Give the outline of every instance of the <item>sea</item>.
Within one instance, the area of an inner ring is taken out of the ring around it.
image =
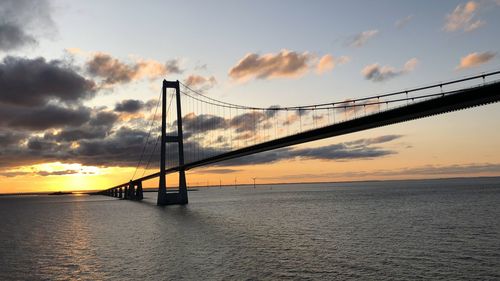
[[[232,186],[201,188],[189,192],[189,205],[156,207],[156,193],[145,193],[144,201],[129,201],[103,196],[76,195],[0,196],[0,280],[500,280],[500,178],[455,179],[299,184]]]

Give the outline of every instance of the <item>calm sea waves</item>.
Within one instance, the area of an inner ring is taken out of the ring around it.
[[[272,186],[211,188],[190,192],[190,204],[186,206],[155,207],[156,193],[147,193],[144,202],[125,201],[101,196],[18,196],[0,197],[0,280],[294,280],[500,280],[500,178],[472,179],[286,185]]]

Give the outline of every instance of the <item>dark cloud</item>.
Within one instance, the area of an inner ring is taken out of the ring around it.
[[[57,145],[55,142],[48,141],[41,138],[36,137],[34,138],[33,138],[28,141],[27,148],[31,150],[44,151],[49,151],[54,149]]]
[[[54,176],[69,175],[76,174],[81,172],[83,171],[68,169],[70,170],[50,171],[46,171],[42,170],[38,171],[32,170],[34,171],[14,171],[0,172],[0,176],[9,177],[23,176],[28,175],[49,176]],[[91,172],[83,172],[86,174],[94,174]]]
[[[89,129],[72,129],[64,130],[56,134],[48,134],[44,135],[44,138],[54,140],[60,142],[68,142],[84,140],[93,139],[98,139],[106,137],[108,131],[97,128],[93,128]]]
[[[299,159],[335,160],[340,161],[348,161],[354,159],[370,159],[377,158],[398,153],[395,151],[381,148],[373,145],[388,142],[403,137],[398,135],[390,135],[367,139],[362,139],[349,142],[329,145],[320,147],[310,148],[303,148],[295,149],[290,147],[283,148],[230,160],[215,164],[218,166],[228,166],[249,165],[266,164],[284,160]]]
[[[42,176],[54,176],[69,175],[76,174],[80,172],[79,170],[63,170],[59,171],[38,171],[34,172],[34,174]]]
[[[165,67],[168,73],[175,74],[181,74],[185,71],[181,69],[179,65],[179,60],[172,59],[174,60],[169,60],[165,63]]]
[[[250,112],[238,115],[234,117],[230,121],[230,126],[235,129],[236,132],[239,133],[247,132],[251,131],[255,131],[257,127],[262,121],[266,120],[267,115],[264,113],[260,111],[253,111],[255,112]]]
[[[280,109],[279,105],[274,105],[263,111],[255,111],[243,113],[232,117],[231,119],[226,119],[222,117],[208,114],[196,115],[193,113],[186,114],[183,119],[183,126],[185,131],[184,135],[189,134],[189,135],[202,133],[215,130],[228,129],[234,129],[237,135],[233,136],[235,140],[251,138],[255,136],[255,132],[260,125],[264,129],[268,129],[272,127],[272,124],[267,121],[274,117],[278,111],[272,109]],[[177,126],[177,121],[173,121],[172,126]]]
[[[109,137],[104,139],[84,140],[79,142],[79,147],[72,152],[73,158],[78,159],[78,163],[86,165],[109,166],[132,166],[136,165],[142,152],[143,146],[147,136],[147,132],[140,130],[126,127],[122,127]]]
[[[93,112],[88,122],[82,125],[78,126],[69,126],[63,129],[56,133],[52,132],[48,132],[44,134],[44,139],[49,140],[54,140],[58,142],[69,142],[92,139],[104,138],[112,132],[112,129],[118,120],[118,115],[112,112],[106,111],[102,111]]]
[[[402,135],[385,135],[377,137],[365,139],[361,139],[345,143],[349,146],[356,146],[356,147],[360,146],[364,146],[389,142],[398,139],[402,137]]]
[[[227,121],[225,118],[213,115],[207,114],[196,115],[191,113],[184,116],[182,120],[184,130],[191,132],[202,133],[213,130],[223,129],[227,128]],[[174,121],[172,125],[175,127],[177,126],[177,121]]]
[[[144,109],[149,110],[151,110],[157,107],[158,106],[159,108],[160,100],[156,100],[152,99],[147,101],[144,103]]]
[[[74,104],[86,99],[93,97],[95,93],[95,86],[94,82],[86,79],[77,73],[69,66],[65,65],[60,61],[55,60],[47,62],[44,58],[31,59],[7,56],[0,64],[0,103],[24,106],[40,106],[45,104],[52,100],[68,104]]]
[[[145,105],[143,101],[137,100],[128,99],[120,102],[115,105],[115,111],[120,112],[134,113],[140,111]]]
[[[0,131],[0,147],[6,147],[11,145],[15,145],[19,144],[20,141],[27,137],[27,133],[8,131]],[[1,156],[1,152],[0,150],[0,154]]]
[[[9,51],[21,48],[27,46],[35,45],[37,41],[36,37],[45,35],[52,30],[55,30],[53,21],[51,17],[51,8],[48,0],[28,1],[30,0],[2,0],[0,3],[0,51]],[[39,27],[43,26],[43,30]]]
[[[220,168],[222,169],[210,169],[196,170],[195,173],[198,174],[225,174],[234,173],[239,171],[241,170],[235,169],[224,169]]]
[[[10,106],[0,105],[0,128],[21,129],[37,131],[55,128],[60,128],[66,126],[79,126],[90,120],[91,113],[89,108],[82,106],[72,108],[49,104],[49,105],[33,108]]]
[[[112,112],[104,111],[100,111],[96,113],[95,114],[90,121],[89,124],[93,126],[104,126],[108,128],[111,128],[114,123],[118,120],[118,115]]]
[[[284,77],[300,77],[308,71],[309,64],[314,57],[310,54],[306,52],[301,54],[293,51],[283,50],[276,54],[269,54],[261,55],[253,53],[248,54],[229,70],[229,76],[236,80],[261,79],[266,79]]]
[[[8,51],[14,49],[27,45],[32,45],[37,42],[33,36],[27,34],[18,26],[9,23],[0,24],[0,50]]]
[[[0,176],[7,177],[12,177],[21,176],[29,174],[31,174],[31,172],[17,171],[0,171]]]
[[[271,118],[275,116],[277,114],[279,109],[280,109],[280,105],[271,105],[265,112],[267,118]]]

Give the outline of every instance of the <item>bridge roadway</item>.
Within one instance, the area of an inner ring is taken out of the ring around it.
[[[187,170],[215,163],[271,150],[312,141],[356,132],[412,120],[464,109],[487,104],[494,103],[500,101],[500,81],[471,88],[450,92],[444,92],[443,96],[391,109],[327,126],[276,139],[242,148],[224,153],[211,157],[185,164],[183,169]],[[155,178],[159,176],[159,172],[133,180],[132,182],[138,182]],[[167,174],[176,172],[182,167],[178,166],[164,170]],[[117,188],[128,185],[128,183],[115,186],[109,189]]]

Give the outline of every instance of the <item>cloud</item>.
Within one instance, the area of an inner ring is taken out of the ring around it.
[[[90,74],[94,76],[103,78],[106,85],[110,85],[118,83],[123,83],[130,82],[134,78],[136,71],[135,66],[129,66],[110,56],[110,55],[99,53],[93,56],[86,64],[87,70]]]
[[[476,67],[488,62],[492,60],[496,55],[496,53],[491,52],[487,52],[479,53],[475,52],[467,55],[461,58],[460,63],[456,68],[457,69],[463,69]]]
[[[103,85],[108,87],[119,83],[126,83],[137,80],[144,79],[148,79],[152,80],[174,73],[181,73],[177,60],[171,60],[164,64],[153,60],[149,60],[139,59],[132,63],[125,63],[105,53],[94,53],[86,63],[86,69],[89,74],[95,77],[101,78],[103,81]]]
[[[346,63],[350,61],[350,58],[346,56],[342,56],[338,58],[334,58],[331,54],[327,54],[320,58],[316,66],[316,73],[321,74],[334,69],[337,65],[341,65]]]
[[[77,73],[72,67],[57,60],[47,61],[43,58],[30,59],[17,57],[6,56],[0,64],[0,103],[24,106],[38,106],[43,105],[51,101],[56,101],[68,104],[74,104],[94,96],[96,90],[94,82],[86,79]]]
[[[409,168],[386,170],[364,171],[352,172],[344,173],[344,176],[358,177],[369,176],[445,176],[457,176],[489,174],[493,173],[500,174],[500,164],[482,163],[469,163],[471,164],[453,165],[429,165]]]
[[[10,120],[9,127],[30,129],[35,130],[42,130],[50,128],[54,128],[71,125],[75,126],[83,124],[89,119],[90,113],[87,108],[83,107],[76,108],[76,109],[60,107],[52,105],[48,105],[48,106],[22,114],[17,115],[15,120]]]
[[[235,129],[236,133],[253,132],[257,129],[257,127],[260,123],[268,118],[268,114],[258,111],[253,112],[243,113],[232,118],[229,123],[231,127]]]
[[[351,47],[355,47],[358,48],[363,46],[371,39],[379,34],[379,30],[368,30],[360,33],[354,36],[350,39],[348,40],[347,45]]]
[[[393,67],[389,66],[381,66],[377,63],[365,66],[361,72],[361,73],[367,80],[371,80],[375,82],[381,82],[401,75],[406,74],[412,71],[417,67],[418,61],[416,58],[412,58],[405,63],[403,69],[399,70]]]
[[[41,36],[54,29],[54,24],[51,15],[51,8],[48,0],[33,1],[25,0],[2,0],[0,3],[0,51],[10,51],[37,44],[36,37]],[[43,30],[38,28],[43,26]]]
[[[118,115],[112,112],[106,111],[93,111],[90,119],[85,123],[78,126],[67,126],[63,129],[55,132],[50,131],[45,133],[43,137],[46,140],[54,140],[58,142],[71,142],[83,140],[88,139],[93,139],[104,138],[109,135],[113,127],[118,120]]]
[[[318,160],[327,160],[348,161],[354,159],[371,159],[396,154],[396,151],[381,148],[373,145],[385,143],[401,138],[401,135],[389,135],[370,139],[363,139],[342,143],[329,145],[320,147],[308,148],[295,148],[287,147],[252,155],[226,161],[215,164],[217,166],[229,166],[250,165],[267,164],[280,161],[299,159]]]
[[[45,176],[55,176],[68,175],[77,174],[81,171],[77,170],[63,170],[59,171],[39,171],[35,172],[36,175]]]
[[[413,15],[409,15],[395,22],[395,27],[397,27],[399,29],[405,27],[412,19],[413,21],[414,16]]]
[[[225,118],[213,115],[208,114],[204,114],[196,115],[193,113],[189,113],[183,117],[182,121],[184,130],[191,132],[202,133],[214,130],[223,129],[227,128],[229,122]],[[173,127],[177,127],[177,121],[174,121],[172,125]]]
[[[347,145],[352,147],[369,146],[367,145],[379,144],[389,142],[404,137],[401,135],[384,135],[379,137],[364,139],[359,139],[354,141],[348,142],[346,142]]]
[[[465,4],[460,4],[455,8],[453,12],[447,15],[445,24],[443,28],[446,31],[451,32],[459,30],[462,30],[466,32],[472,31],[484,25],[486,23],[479,19],[475,19],[475,13],[480,5],[474,1],[470,1]]]
[[[322,57],[321,57],[317,65],[317,73],[320,74],[321,74],[327,71],[333,70],[334,66],[335,68],[334,59],[332,55],[326,55]]]
[[[143,101],[137,100],[127,99],[115,104],[115,111],[120,112],[134,113],[140,111],[145,105]]]
[[[385,170],[357,171],[340,172],[297,174],[287,175],[287,179],[302,179],[306,178],[313,179],[327,179],[331,180],[338,177],[358,179],[372,178],[381,176],[386,177],[396,177],[403,176],[407,178],[419,178],[423,177],[427,178],[446,177],[482,176],[487,176],[500,175],[500,164],[480,163],[470,163],[472,164],[454,165],[441,165],[439,166],[431,165],[409,168]],[[276,177],[270,176],[272,177],[263,177],[262,180],[281,179],[284,176]]]
[[[233,80],[244,81],[251,79],[293,78],[300,77],[308,71],[308,65],[314,57],[307,52],[299,53],[285,49],[276,54],[267,54],[261,55],[253,53],[249,53],[234,66],[229,70],[229,75]]]
[[[27,175],[44,176],[42,177],[51,176],[55,176],[70,175],[82,173],[85,174],[93,174],[95,173],[91,171],[87,171],[72,169],[66,169],[64,170],[49,171],[43,170],[34,170],[28,171],[18,170],[14,170],[2,172],[0,172],[0,176],[7,177],[25,176]]]
[[[27,137],[27,134],[18,132],[8,131],[0,131],[0,147],[6,147],[12,145],[17,145],[21,142],[20,141]],[[1,156],[1,151],[0,154]]]
[[[195,170],[195,173],[198,174],[225,174],[234,173],[239,171],[241,170],[235,169],[226,169],[220,168],[222,169],[203,169]]]
[[[14,177],[21,176],[29,174],[31,174],[31,172],[21,171],[0,171],[0,176],[7,177]]]
[[[172,74],[181,74],[185,71],[181,69],[179,64],[179,60],[171,59],[173,60],[168,60],[165,64],[165,66],[167,73]]]
[[[66,126],[78,126],[90,120],[90,109],[84,106],[72,107],[64,107],[57,105],[50,104],[43,106],[31,108],[32,107],[23,107],[4,105],[0,105],[0,128],[33,130],[35,131],[44,130],[52,128],[60,128]]]
[[[37,41],[32,36],[25,34],[23,30],[18,26],[7,23],[0,25],[0,50],[6,51],[10,50],[15,49],[22,46],[35,44]]]
[[[217,82],[214,76],[206,77],[198,75],[190,75],[185,79],[184,84],[185,84],[190,87],[195,87],[198,89],[207,90],[213,87]]]

